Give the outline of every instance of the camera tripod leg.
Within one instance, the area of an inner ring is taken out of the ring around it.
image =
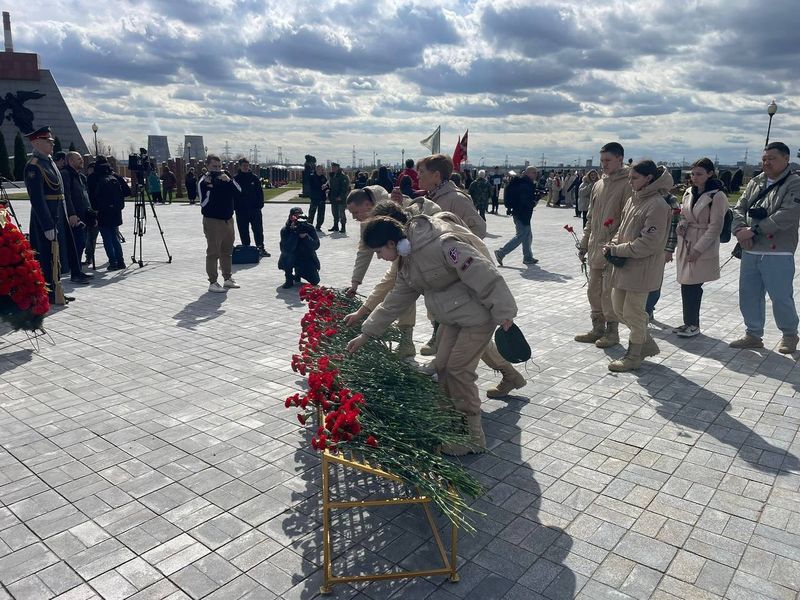
[[[164,232],[160,224],[152,199],[151,198],[150,205],[151,209],[159,230],[160,235],[168,258],[167,262],[171,264],[172,260],[172,256],[170,253],[165,239]]]

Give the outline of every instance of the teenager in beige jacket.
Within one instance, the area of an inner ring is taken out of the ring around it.
[[[624,166],[624,148],[617,141],[603,145],[600,151],[600,161],[602,166],[603,176],[592,188],[586,226],[580,244],[580,258],[588,262],[589,279],[587,293],[591,311],[592,328],[588,333],[576,335],[575,341],[594,344],[598,347],[604,348],[613,346],[619,343],[618,324],[612,304],[610,279],[611,269],[603,255],[602,247],[610,242],[619,227],[623,208],[626,201],[631,195],[628,167]]]
[[[677,280],[681,285],[681,291],[683,314],[683,325],[672,330],[680,337],[693,337],[700,333],[700,309],[703,292],[702,285],[706,282],[720,279],[720,235],[729,204],[721,181],[716,178],[714,163],[708,158],[703,158],[692,164],[691,175],[692,186],[686,189],[683,199],[680,220],[676,229],[677,235],[676,259],[677,273]]]
[[[443,218],[418,215],[405,224],[384,216],[375,217],[366,224],[363,237],[365,244],[373,249],[382,260],[393,261],[399,259],[397,282],[392,290],[362,325],[362,333],[348,344],[348,352],[355,352],[371,337],[379,336],[404,309],[423,293],[428,310],[440,324],[436,363],[440,386],[445,394],[453,399],[455,408],[466,417],[471,439],[469,446],[443,447],[442,452],[458,456],[485,450],[486,444],[481,422],[481,403],[477,385],[477,365],[487,346],[497,324],[508,330],[517,314],[517,307],[512,293],[491,260],[488,250],[481,240],[467,229]]]
[[[619,372],[638,369],[645,357],[659,354],[659,349],[647,330],[648,317],[646,311],[647,294],[661,286],[664,269],[664,248],[669,233],[671,218],[671,209],[663,197],[675,185],[670,172],[663,167],[658,167],[653,161],[645,160],[634,165],[630,171],[630,182],[633,193],[626,203],[619,228],[612,241],[601,248],[603,256],[624,258],[624,264],[614,264],[611,275],[613,309],[618,319],[629,327],[630,331],[628,350],[624,358],[609,363],[608,370]]]

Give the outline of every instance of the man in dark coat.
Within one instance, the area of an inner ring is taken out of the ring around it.
[[[316,165],[314,173],[310,175],[308,183],[308,194],[310,201],[308,220],[312,222],[316,219],[316,231],[322,231],[321,227],[324,221],[325,215],[325,200],[328,186],[323,165]]]
[[[194,167],[190,167],[185,177],[185,185],[186,187],[188,200],[190,205],[195,204],[197,199],[197,178],[195,174]]]
[[[511,210],[516,230],[516,235],[500,249],[495,251],[495,257],[499,265],[503,266],[503,258],[521,244],[523,252],[523,263],[527,265],[535,264],[539,261],[533,257],[531,246],[532,242],[532,231],[531,224],[532,212],[538,201],[538,194],[536,184],[538,173],[535,167],[527,167],[522,176],[512,178],[505,190],[504,199],[507,210]]]
[[[234,178],[241,188],[241,193],[236,197],[235,206],[235,216],[241,244],[245,246],[250,246],[250,237],[249,230],[251,226],[255,242],[261,257],[270,257],[264,246],[264,241],[262,211],[264,204],[264,195],[260,180],[250,169],[249,161],[243,157],[238,160],[238,171]]]
[[[88,192],[87,179],[82,172],[84,161],[79,152],[71,151],[66,154],[66,165],[60,172],[63,181],[68,228],[65,228],[65,238],[67,254],[71,275],[71,282],[79,284],[88,283],[91,275],[83,273],[81,267],[81,257],[86,246],[87,234],[87,224],[90,220],[91,208]]]
[[[126,197],[131,195],[130,188],[123,178],[112,171],[111,166],[106,162],[98,162],[95,166],[96,181],[95,196],[95,204],[97,211],[98,227],[109,262],[107,270],[112,271],[124,269],[126,265],[117,229],[122,225],[122,214]]]

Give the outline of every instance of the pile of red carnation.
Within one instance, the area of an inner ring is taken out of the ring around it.
[[[0,211],[0,220],[3,224],[0,230],[0,317],[16,330],[23,329],[32,331],[41,328],[44,316],[49,310],[50,306],[46,284],[40,266],[28,241],[16,226],[11,223],[10,216],[6,211]]]
[[[335,365],[335,360],[341,360],[341,355],[328,356],[324,354],[315,360],[311,355],[318,352],[325,339],[338,333],[334,325],[344,316],[337,304],[335,295],[331,290],[306,284],[300,288],[300,298],[308,303],[308,311],[301,321],[300,354],[292,355],[292,370],[308,378],[308,391],[302,396],[297,393],[285,399],[286,408],[294,406],[303,410],[298,416],[298,422],[304,425],[315,410],[321,409],[323,420],[311,442],[312,447],[317,450],[336,449],[339,442],[351,442],[358,436],[364,436],[367,446],[378,447],[375,436],[363,434],[359,417],[364,400],[362,394],[354,392],[341,384],[338,378],[339,372]]]

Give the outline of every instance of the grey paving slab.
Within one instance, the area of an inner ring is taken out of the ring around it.
[[[66,290],[78,300],[46,318],[52,338],[35,353],[22,335],[5,332],[0,347],[0,598],[95,598],[251,600],[316,597],[322,578],[318,461],[308,449],[308,439],[282,401],[301,384],[289,366],[304,308],[295,290],[281,290],[276,239],[289,205],[265,207],[267,247],[274,257],[235,269],[241,289],[218,295],[206,293],[203,239],[197,207],[177,205],[156,208],[174,259],[169,265],[153,222],[144,238],[145,266],[109,273],[101,265],[91,286]],[[585,289],[564,223],[578,224],[569,211],[540,207],[534,215],[534,252],[541,263],[525,269],[520,253],[507,256],[502,271],[519,304],[518,322],[533,344],[534,360],[525,367],[529,384],[514,397],[484,401],[485,427],[493,453],[463,460],[488,490],[474,506],[485,513],[474,535],[460,537],[460,583],[453,585],[439,578],[339,587],[335,598],[679,599],[794,599],[800,592],[800,373],[794,357],[776,354],[779,335],[768,313],[764,350],[736,352],[726,345],[743,330],[736,299],[738,264],[726,264],[720,280],[703,286],[702,335],[684,341],[670,333],[682,315],[674,265],[668,265],[652,331],[662,351],[635,374],[610,374],[606,363],[623,352],[574,343],[572,337],[589,326]],[[336,519],[337,567],[357,570],[420,565],[434,555],[424,524],[405,511],[364,511]],[[354,225],[349,236],[322,235],[323,283],[347,285],[357,240]],[[497,249],[513,232],[509,217],[489,215],[488,247]],[[385,264],[374,264],[363,287],[365,292],[383,275]],[[485,390],[496,382],[496,375],[481,366],[478,384]],[[428,338],[431,326],[422,319],[413,334],[418,345]],[[357,482],[360,496],[378,489],[366,481]],[[123,230],[130,253],[131,206]],[[27,207],[19,202],[20,219],[27,222]]]

